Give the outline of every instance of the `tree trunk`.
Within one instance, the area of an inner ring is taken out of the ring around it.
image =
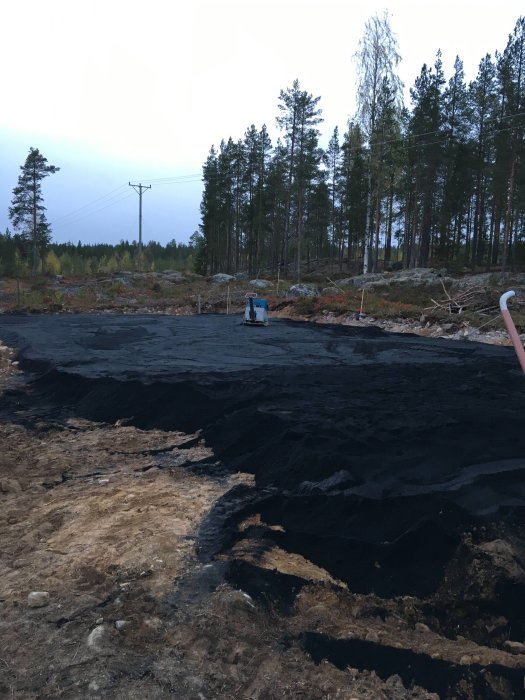
[[[391,256],[392,223],[393,217],[393,203],[394,199],[393,186],[393,178],[392,178],[388,200],[388,209],[386,227],[385,249],[384,256],[384,263],[385,267],[390,264]]]
[[[503,241],[502,260],[502,270],[503,274],[507,271],[507,267],[509,254],[509,247],[511,228],[513,195],[514,191],[514,185],[516,165],[516,155],[515,140],[513,144],[511,166],[508,189]]]
[[[32,216],[33,220],[32,243],[32,274],[36,276],[38,271],[38,256],[37,233],[37,195],[38,193],[36,173],[34,169],[33,176],[33,182],[32,186],[33,194]]]

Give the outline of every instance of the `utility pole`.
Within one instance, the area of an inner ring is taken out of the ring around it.
[[[151,188],[151,186],[145,186],[141,184],[136,185],[129,182],[129,186],[133,187],[139,195],[139,259],[141,267],[142,265],[142,197],[143,191]]]

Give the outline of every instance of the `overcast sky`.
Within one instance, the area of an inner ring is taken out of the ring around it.
[[[71,0],[28,0],[6,3],[2,7],[0,142],[0,232],[9,225],[7,211],[18,176],[31,145],[62,170],[42,182],[47,214],[56,241],[111,242],[138,239],[138,195],[127,182],[153,184],[143,196],[143,240],[186,242],[199,224],[202,166],[212,144],[218,146],[222,138],[241,139],[248,126],[266,124],[275,143],[277,135],[275,124],[279,92],[298,78],[302,89],[320,97],[324,120],[320,127],[325,144],[336,125],[342,134],[355,110],[355,74],[353,58],[368,18],[387,9],[402,59],[398,72],[408,92],[424,63],[433,64],[438,49],[442,50],[446,78],[450,77],[456,54],[463,60],[467,81],[474,79],[482,56],[503,50],[519,16],[525,14],[524,0],[401,0],[354,2],[347,0],[92,0],[82,3]]]

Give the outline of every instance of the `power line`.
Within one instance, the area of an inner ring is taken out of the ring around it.
[[[59,217],[54,222],[54,226],[59,228],[77,223],[125,200],[132,196],[121,191],[128,186],[138,187],[143,190],[148,189],[153,185],[164,185],[189,184],[202,181],[204,176],[200,173],[189,173],[182,175],[176,175],[143,180],[149,185],[138,185],[124,184],[72,211]],[[422,142],[413,142],[417,139],[435,135],[448,136],[445,131],[439,129],[432,131],[407,134],[394,138],[374,142],[373,146],[379,146],[396,144],[405,144],[406,149],[413,149],[441,143],[441,140]],[[503,115],[485,120],[483,124],[488,126],[494,122],[500,122],[525,116],[525,112],[520,112],[512,115]],[[512,131],[516,126],[489,128],[487,139],[497,134]],[[235,174],[230,172],[224,172],[206,177],[208,181],[218,181]],[[352,151],[366,148],[366,144],[350,147]],[[141,192],[136,189],[139,194],[139,209],[141,206]],[[141,225],[139,221],[139,238],[141,238]],[[141,218],[141,211],[138,216]]]
[[[89,217],[97,214],[106,209],[116,205],[117,204],[132,196],[132,193],[126,193],[125,195],[120,197],[114,201],[111,201],[91,211],[85,212],[83,214],[68,220],[65,216],[57,221],[56,226],[59,228],[73,225]]]
[[[168,184],[174,184],[198,181],[202,179],[202,173],[192,173],[194,174],[183,175],[175,176],[177,175],[162,178],[150,179],[144,179],[144,181],[153,184],[157,185]]]
[[[85,209],[96,207],[97,204],[103,200],[108,200],[108,198],[112,199],[117,196],[116,193],[126,187],[126,185],[120,185],[119,187],[112,190],[106,194],[102,195],[94,200],[91,201],[82,206],[67,213],[58,218],[56,222],[61,221],[70,217],[74,217]]]

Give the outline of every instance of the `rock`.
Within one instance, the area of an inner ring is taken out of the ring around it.
[[[132,285],[132,278],[127,274],[131,275],[131,273],[122,272],[117,276],[112,277],[104,279],[99,281],[100,285],[120,285],[128,287]]]
[[[246,593],[240,590],[231,590],[222,595],[220,599],[220,607],[224,609],[228,614],[234,611],[246,611],[256,609],[252,598]]]
[[[326,619],[329,612],[328,608],[325,604],[319,603],[318,604],[311,606],[308,611],[310,615],[312,615],[316,617],[320,620]],[[348,638],[352,637],[351,632]]]
[[[369,273],[365,275],[360,275],[338,281],[338,285],[345,285],[343,286],[351,285],[360,288],[364,286],[368,286],[374,283],[384,282],[385,278],[384,275],[376,273]]]
[[[343,294],[343,290],[342,290],[337,287],[326,287],[321,290],[321,294],[324,295],[339,295]]]
[[[387,688],[397,689],[403,693],[404,689],[404,685],[402,680],[400,676],[396,674],[391,676],[386,679],[385,684]]]
[[[22,568],[29,565],[29,560],[22,558],[21,558],[14,560],[12,563],[12,568],[16,569],[21,568]]]
[[[320,295],[317,289],[314,285],[299,283],[291,286],[288,291],[288,295],[303,297],[316,297]]]
[[[144,620],[144,624],[149,628],[156,631],[160,630],[163,626],[163,623],[161,619],[157,617],[152,617],[150,618],[145,618]]]
[[[128,626],[129,626],[129,621],[123,620],[117,620],[115,623],[115,627],[118,631],[122,631],[123,630]]]
[[[266,289],[270,287],[271,283],[266,280],[258,279],[253,279],[255,280],[250,280],[249,284],[253,287],[257,289]]]
[[[223,273],[220,273],[213,275],[210,280],[213,284],[220,284],[229,283],[235,280],[235,277],[231,275]]]
[[[167,271],[162,274],[162,279],[172,283],[176,283],[185,281],[185,277],[181,273],[177,271]]]
[[[50,600],[50,596],[49,592],[43,591],[33,591],[28,594],[28,606],[32,608],[36,608],[43,607],[48,605]]]
[[[420,632],[427,633],[431,631],[429,627],[425,624],[419,622],[415,624],[415,630]]]
[[[14,479],[2,479],[0,482],[0,492],[5,493],[19,493],[22,491],[22,487],[18,481]]]
[[[525,654],[525,644],[520,642],[510,640],[506,640],[503,645],[505,650],[513,654]]]
[[[459,663],[462,665],[469,665],[472,663],[472,659],[471,656],[467,655],[463,655],[460,659]]]
[[[519,563],[519,558],[512,545],[508,542],[501,539],[496,539],[491,541],[480,544],[479,548],[483,553],[491,558],[493,566],[503,569],[509,576],[514,577],[522,576],[523,570]]]
[[[452,289],[457,291],[474,287],[488,288],[492,283],[496,281],[496,275],[492,273],[480,273],[482,274],[470,275],[459,279],[455,279],[452,283]]]
[[[87,646],[94,649],[98,650],[102,647],[106,634],[105,626],[102,624],[96,626],[91,632],[88,636],[87,641]]]
[[[452,284],[453,279],[446,276],[447,271],[444,269],[422,268],[412,268],[414,269],[401,270],[396,272],[378,273],[368,273],[336,281],[339,286],[346,286],[351,285],[360,288],[364,288],[387,287],[394,284],[410,286],[437,284],[442,282]]]
[[[505,559],[513,558],[515,555],[514,549],[510,543],[504,540],[500,539],[497,539],[482,543],[479,547],[485,552],[493,555],[501,557]]]
[[[235,273],[234,278],[234,279],[240,281],[249,279],[248,278],[248,274],[243,272],[242,272]]]
[[[380,639],[378,633],[372,630],[370,630],[365,636],[365,640],[370,642],[379,643]]]

